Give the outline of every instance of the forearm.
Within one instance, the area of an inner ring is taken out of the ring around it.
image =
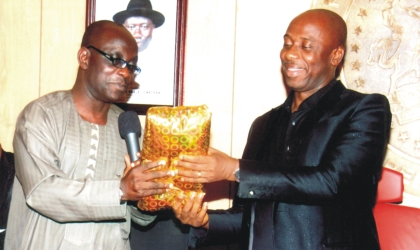
[[[283,162],[274,157],[260,161],[246,159],[240,161],[241,177],[238,195],[242,198],[265,199],[304,204],[323,204],[333,202],[340,196],[349,194],[348,190],[352,190],[357,185],[367,188],[372,185],[372,180],[380,171],[389,133],[390,117],[389,107],[383,97],[375,96],[367,96],[350,108],[341,112],[346,112],[346,118],[334,116],[315,124],[306,138],[300,138],[304,143],[300,145],[292,165],[287,165]]]
[[[190,231],[189,245],[192,247],[203,246],[207,246],[222,245],[231,244],[239,242],[239,240],[241,229],[242,213],[226,213],[219,214],[210,214],[209,225],[209,229],[197,228],[191,228]]]
[[[43,215],[60,222],[81,221],[99,221],[123,219],[126,215],[126,207],[125,203],[120,203],[118,190],[119,188],[119,180],[105,180],[101,181],[87,180],[81,181],[65,179],[54,176],[50,176],[37,185],[30,193],[26,195],[26,202],[31,208]]]

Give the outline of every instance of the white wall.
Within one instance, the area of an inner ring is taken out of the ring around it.
[[[283,42],[282,38],[290,20],[302,11],[309,9],[311,1],[307,0],[301,0],[286,4],[282,1],[260,0],[257,6],[255,1],[243,0],[190,0],[189,3],[185,66],[184,93],[184,105],[194,105],[207,104],[213,113],[212,126],[212,146],[231,154],[236,157],[241,156],[250,124],[257,116],[282,103],[285,97],[285,91],[280,76],[280,66],[279,53]]]

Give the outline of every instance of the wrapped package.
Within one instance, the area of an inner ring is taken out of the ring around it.
[[[206,155],[209,147],[210,137],[211,114],[206,105],[200,106],[159,107],[149,108],[146,117],[146,121],[141,154],[141,163],[147,162],[165,160],[167,165],[153,169],[152,171],[159,169],[175,170],[174,161],[179,159],[179,154],[198,155]],[[177,194],[182,191],[185,195],[189,196],[191,192],[203,193],[203,185],[199,183],[189,183],[181,182],[179,176],[175,176],[162,180],[155,180],[174,183],[174,188],[163,194],[149,196],[138,201],[138,207],[145,211],[154,211],[171,208],[172,202]]]

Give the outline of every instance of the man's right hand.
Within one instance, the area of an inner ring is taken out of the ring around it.
[[[153,162],[142,164],[140,164],[140,160],[131,163],[128,155],[125,156],[126,168],[124,176],[121,180],[120,188],[123,193],[121,200],[133,200],[135,201],[148,196],[165,193],[169,189],[173,187],[173,183],[160,182],[155,180],[158,179],[176,175],[173,171],[164,170],[148,171],[154,168],[165,165],[167,163],[164,161]]]
[[[235,170],[239,168],[239,160],[231,157],[224,153],[220,151],[213,148],[209,148],[207,155],[203,156],[185,155],[181,154],[178,161],[177,159],[174,163],[178,169],[178,174],[183,182],[202,183],[209,183],[223,180],[236,181],[234,174],[233,174]]]

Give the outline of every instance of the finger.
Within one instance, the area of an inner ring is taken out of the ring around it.
[[[183,177],[192,178],[203,178],[207,175],[209,174],[204,170],[192,170],[178,169],[178,175]]]
[[[189,155],[185,155],[181,153],[179,156],[180,160],[185,163],[195,163],[199,160],[197,156]]]
[[[188,218],[191,212],[191,210],[193,206],[194,201],[197,194],[196,192],[191,192],[189,196],[186,200],[182,210],[181,217],[182,218]]]
[[[188,164],[189,163],[193,165],[196,164],[203,164],[207,163],[210,159],[208,156],[196,155],[186,155],[182,154],[178,157],[180,158],[180,163],[184,164]]]
[[[126,166],[124,170],[123,176],[125,176],[131,169],[132,168],[131,165],[130,159],[128,154],[127,153],[124,157],[124,159]]]
[[[173,184],[169,183],[170,184],[164,183],[158,183],[158,187],[152,183],[142,182],[144,183],[138,182],[131,190],[131,194],[137,198],[140,198],[149,196],[153,195],[157,195],[165,193],[170,189]]]
[[[151,170],[157,167],[161,167],[166,165],[166,161],[165,160],[161,160],[159,161],[147,162],[141,165],[141,167],[145,170]]]
[[[142,180],[146,180],[148,181],[170,176],[174,177],[177,173],[177,171],[175,170],[170,170],[164,169],[158,170],[160,169],[152,170],[152,169],[163,166],[167,163],[165,161],[161,161],[159,162],[155,162],[145,163],[138,167],[134,168],[133,169],[133,175],[137,178]]]
[[[180,180],[181,182],[190,183],[209,183],[210,181],[206,178],[200,177],[202,178],[197,178],[185,177],[181,177]],[[180,176],[182,176],[181,173]]]
[[[195,171],[203,169],[205,169],[205,167],[197,164],[195,163],[188,162],[180,160],[175,160],[174,163],[175,166],[182,169],[186,169]]]
[[[162,170],[143,173],[138,173],[137,176],[139,179],[150,182],[165,182],[167,177],[173,177],[176,175],[175,170],[168,170],[164,169],[166,170]]]
[[[194,226],[196,227],[200,227],[206,224],[207,224],[208,219],[207,210],[207,203],[204,203],[202,207],[201,208],[200,212],[196,213],[194,218],[191,219],[194,221]]]
[[[175,196],[174,201],[172,207],[172,208],[176,214],[180,214],[181,204],[182,206],[182,201],[184,198],[183,194],[181,193],[180,193]]]
[[[203,198],[205,194],[206,193],[199,193],[197,196],[196,200],[194,202],[192,207],[191,212],[192,217],[197,217],[199,210],[201,209]]]
[[[173,188],[173,184],[169,182],[143,182],[139,181],[136,186],[136,189],[141,190],[148,190],[146,191],[153,190],[162,190],[167,191],[167,189],[171,189]]]
[[[147,191],[151,196],[160,194],[162,192],[166,192],[165,190],[159,189],[161,190],[157,189],[149,189],[151,190]]]
[[[198,216],[199,218],[204,219],[204,218],[207,213],[208,207],[208,203],[206,202],[204,202],[202,206],[200,212],[199,210]]]
[[[174,201],[172,205],[172,209],[176,217],[179,218],[181,217],[182,207],[182,202],[184,198],[184,194],[182,192],[178,194],[175,197]]]
[[[125,154],[124,159],[126,165],[131,165],[131,161],[129,155],[127,154]]]
[[[136,198],[136,200],[150,196],[157,195],[161,194],[166,193],[166,189],[151,189],[147,190],[145,189],[141,189],[143,190],[138,190],[134,195]]]

